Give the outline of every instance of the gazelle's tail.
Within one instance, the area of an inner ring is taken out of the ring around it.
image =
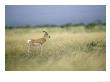
[[[31,41],[32,40],[27,40],[27,43],[30,43]]]

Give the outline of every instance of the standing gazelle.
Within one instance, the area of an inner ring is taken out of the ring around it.
[[[41,53],[39,54],[42,54],[42,46],[46,41],[49,37],[50,39],[50,37],[46,31],[42,31],[44,32],[44,36],[42,38],[36,39],[31,39],[27,40],[28,50],[28,55],[30,52],[30,50],[32,46],[40,47],[41,50],[40,51]]]

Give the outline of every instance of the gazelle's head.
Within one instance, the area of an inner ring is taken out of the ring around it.
[[[50,38],[50,36],[46,31],[42,31],[44,32],[44,38]]]

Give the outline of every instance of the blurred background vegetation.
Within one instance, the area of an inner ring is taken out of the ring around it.
[[[69,23],[61,25],[54,25],[50,24],[40,25],[33,25],[35,26],[30,25],[18,26],[10,26],[6,25],[5,28],[6,29],[11,29],[9,30],[14,29],[15,29],[18,28],[16,29],[20,28],[24,29],[25,28],[29,29],[32,28],[54,28],[65,29],[66,31],[71,30],[73,29],[74,31],[78,30],[82,31],[81,30],[85,31],[83,30],[88,31],[99,31],[106,30],[105,25],[106,27],[106,23],[99,20],[96,20],[96,21],[86,24],[82,23],[74,24],[73,23]]]

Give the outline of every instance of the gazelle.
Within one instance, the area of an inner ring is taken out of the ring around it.
[[[50,39],[50,37],[46,31],[42,31],[44,32],[44,36],[42,38],[36,39],[31,39],[27,40],[28,50],[28,55],[30,52],[30,50],[32,46],[40,47],[41,51],[40,49],[42,55],[42,46],[46,41],[49,37]]]

